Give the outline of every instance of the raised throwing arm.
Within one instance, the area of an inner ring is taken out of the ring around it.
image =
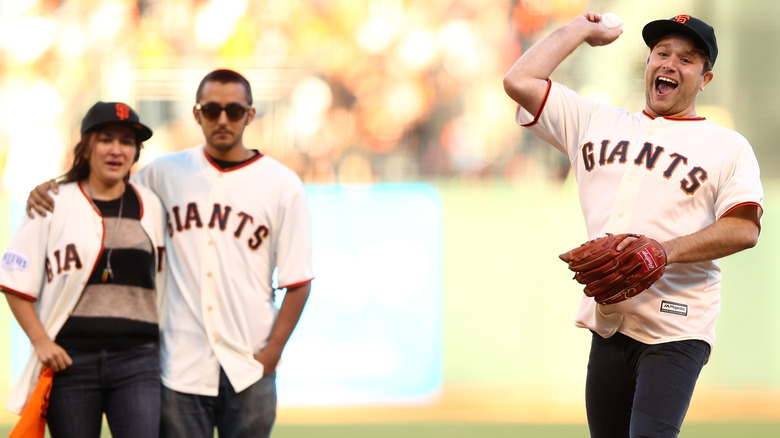
[[[503,83],[506,93],[516,102],[532,114],[536,112],[542,103],[547,87],[547,80],[556,68],[581,44],[585,42],[592,46],[600,46],[609,44],[615,41],[622,32],[622,28],[609,29],[600,24],[601,14],[590,12],[575,18],[569,23],[561,27],[533,46],[519,58],[504,78]]]

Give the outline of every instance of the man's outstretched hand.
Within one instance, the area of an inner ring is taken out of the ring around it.
[[[33,210],[42,216],[46,216],[48,212],[53,212],[54,206],[54,201],[48,192],[50,190],[55,193],[58,193],[58,183],[53,180],[50,180],[39,185],[30,191],[26,207],[27,213],[30,218],[34,218]]]

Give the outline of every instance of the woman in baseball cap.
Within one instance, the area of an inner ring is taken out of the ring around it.
[[[129,105],[119,102],[97,102],[89,109],[81,123],[81,139],[74,148],[72,167],[62,176],[57,192],[51,196],[63,206],[45,216],[25,217],[4,254],[0,268],[0,286],[15,317],[31,341],[32,352],[25,369],[13,388],[7,408],[19,414],[27,404],[34,403],[32,416],[41,415],[40,401],[31,401],[29,397],[45,366],[54,371],[48,402],[47,422],[52,437],[99,437],[104,413],[114,437],[158,437],[160,409],[160,376],[158,350],[157,280],[160,274],[165,216],[160,200],[151,191],[128,183],[131,166],[138,160],[143,141],[148,140],[153,134]]]
[[[82,120],[81,127],[82,140],[74,148],[74,159],[72,167],[63,177],[64,182],[78,181],[84,179],[89,174],[89,158],[85,154],[91,146],[91,138],[98,133],[105,129],[118,129],[122,128],[133,135],[136,149],[131,166],[139,159],[141,150],[143,146],[142,142],[152,137],[152,130],[141,123],[138,115],[129,105],[119,102],[99,102],[94,104],[88,111]],[[129,166],[125,176],[125,181],[129,176]]]

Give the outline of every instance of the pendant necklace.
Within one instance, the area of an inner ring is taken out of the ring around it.
[[[112,244],[108,251],[106,259],[106,267],[103,271],[101,278],[101,280],[103,283],[107,282],[109,278],[113,279],[114,275],[111,266],[111,257],[113,250],[114,245]],[[122,218],[123,207],[124,197],[124,190],[120,196],[119,210],[116,223],[114,228],[113,237],[115,237],[118,235],[120,223]],[[90,197],[94,199],[91,192],[91,188],[92,187],[88,186],[88,190],[90,194]]]

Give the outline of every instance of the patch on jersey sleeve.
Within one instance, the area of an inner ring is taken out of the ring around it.
[[[28,265],[28,261],[24,255],[11,251],[7,251],[3,256],[1,264],[3,268],[8,268],[6,269],[25,271]]]
[[[689,305],[685,304],[662,300],[660,310],[663,313],[668,313],[681,316],[688,316],[688,306]]]

